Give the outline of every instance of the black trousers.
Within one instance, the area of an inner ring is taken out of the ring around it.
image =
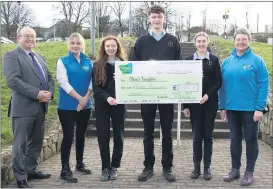
[[[154,147],[154,124],[156,113],[157,106],[158,106],[160,115],[160,121],[162,133],[162,158],[161,162],[164,169],[168,169],[172,167],[173,166],[172,161],[173,163],[172,136],[172,128],[174,113],[173,104],[141,104],[141,113],[144,125],[144,141],[143,139],[144,147],[144,156],[145,154],[144,166],[152,168],[153,167],[155,162]]]
[[[214,124],[218,108],[218,104],[217,100],[210,100],[212,101],[208,100],[205,104],[202,105],[198,104],[192,104],[190,108],[190,114],[191,112],[190,120],[192,125],[193,143],[193,161],[195,166],[200,166],[203,154],[202,149],[202,145],[204,139],[204,157],[203,161],[204,163],[204,167],[206,168],[210,167],[211,162],[212,150],[213,142],[212,135],[214,128]]]
[[[122,155],[123,154],[124,138],[125,106],[124,104],[120,104],[115,106],[111,106],[106,102],[101,100],[95,99],[95,108],[96,122],[96,126],[98,141],[100,152],[102,164],[102,170],[106,168],[114,167],[115,168],[119,168],[120,166]],[[110,163],[110,150],[109,146],[110,138],[110,117],[111,121],[113,130],[113,147],[112,160]]]
[[[83,163],[83,157],[85,142],[85,136],[90,116],[91,109],[82,109],[84,110],[78,112],[75,110],[62,110],[58,109],[58,115],[62,126],[63,132],[63,138],[61,146],[61,164],[65,164],[69,163],[70,155],[71,148],[74,136],[74,131],[75,131],[74,127],[76,122],[76,158],[77,164],[79,164]]]

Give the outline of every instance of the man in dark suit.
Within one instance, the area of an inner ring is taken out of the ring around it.
[[[41,152],[44,136],[44,130],[45,114],[47,113],[49,100],[53,99],[54,85],[53,79],[48,69],[46,61],[40,54],[33,52],[33,48],[36,42],[36,32],[31,28],[27,26],[17,29],[17,36],[18,48],[15,49],[8,52],[4,55],[4,73],[8,87],[12,90],[12,97],[9,108],[9,116],[12,117],[12,127],[14,139],[12,149],[12,166],[14,175],[17,181],[17,186],[20,188],[29,188],[31,187],[27,180],[34,179],[40,179],[49,178],[51,175],[36,170],[38,164],[37,160]]]

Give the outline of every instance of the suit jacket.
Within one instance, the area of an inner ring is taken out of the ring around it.
[[[21,47],[19,47],[4,54],[4,75],[6,79],[6,82],[9,88],[12,89],[12,96],[9,107],[9,116],[14,117],[24,117],[33,116],[37,115],[40,108],[40,103],[37,99],[38,94],[40,90],[42,90],[42,81],[36,68],[29,56],[24,51]],[[51,92],[53,98],[54,92],[54,81],[51,75],[47,66],[46,60],[40,54],[34,53],[36,56],[44,71],[47,85],[47,90]],[[48,103],[44,103],[46,111],[47,113],[48,107]]]

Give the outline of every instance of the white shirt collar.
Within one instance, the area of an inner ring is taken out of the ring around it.
[[[205,58],[209,60],[210,60],[209,53],[208,51],[207,51],[204,57],[199,57],[196,51],[194,54],[193,60],[194,58],[194,60],[199,59],[205,59]]]

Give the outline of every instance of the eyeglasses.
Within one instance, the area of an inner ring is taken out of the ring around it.
[[[19,35],[22,36],[25,38],[27,38],[30,39],[28,38],[34,39],[37,37],[35,35],[31,35],[25,34],[23,35]]]

